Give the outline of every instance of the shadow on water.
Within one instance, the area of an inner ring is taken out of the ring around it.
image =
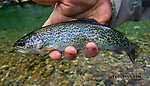
[[[137,66],[133,65],[126,54],[122,55],[118,55],[108,51],[101,51],[99,55],[94,58],[84,59],[80,53],[76,60],[68,61],[65,59],[61,61],[52,61],[49,57],[42,55],[37,56],[12,53],[8,53],[12,48],[13,45],[16,40],[35,29],[41,27],[48,17],[53,10],[53,6],[44,6],[33,4],[28,4],[26,8],[19,5],[13,5],[6,7],[0,9],[0,60],[0,85],[40,85],[42,86],[47,85],[70,86],[72,85],[77,86],[82,85],[93,86],[97,85],[102,86],[105,84],[107,86],[115,85],[126,86],[128,85],[147,86],[150,84],[150,27],[150,20],[148,20],[137,22],[128,22],[116,28],[117,29],[122,32],[133,42],[138,44],[140,48],[139,56],[137,59]]]

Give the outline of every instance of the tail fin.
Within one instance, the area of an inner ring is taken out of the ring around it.
[[[137,53],[139,48],[138,46],[132,43],[131,42],[129,46],[127,50],[126,48],[125,51],[128,55],[130,59],[132,62],[133,63],[134,63],[136,58],[138,57]]]

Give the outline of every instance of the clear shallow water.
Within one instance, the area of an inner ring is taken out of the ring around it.
[[[1,28],[0,34],[1,38],[6,39],[9,37],[11,37],[11,39],[16,39],[16,36],[18,39],[21,35],[22,36],[27,33],[30,32],[36,28],[37,28],[41,27],[49,16],[52,11],[52,8],[50,6],[46,6],[30,5],[28,6],[23,8],[19,5],[10,5],[12,6],[1,8],[0,9],[0,30]],[[4,41],[1,40],[0,45],[6,44],[4,42]],[[14,40],[15,41],[10,41],[12,42],[16,41]],[[6,40],[9,41],[11,40]]]
[[[140,51],[139,58],[137,58],[137,67],[131,63],[127,55],[124,52],[124,55],[118,55],[108,51],[100,52],[100,54],[94,58],[89,59],[85,60],[81,54],[79,56],[76,60],[68,61],[65,59],[61,61],[52,61],[49,57],[41,55],[40,56],[26,55],[17,54],[11,53],[7,53],[11,50],[14,43],[17,39],[37,28],[41,27],[46,20],[49,16],[52,11],[52,7],[48,6],[30,5],[27,7],[22,8],[18,5],[13,5],[4,8],[0,8],[0,65],[0,85],[55,85],[53,86],[60,85],[58,86],[68,85],[68,86],[72,85],[76,86],[83,85],[96,86],[94,85],[102,86],[104,85],[109,86],[113,85],[128,86],[126,85],[148,86],[150,83],[150,26],[150,20],[148,20],[137,22],[128,22],[116,28],[117,29],[125,34],[132,42],[137,43],[140,47]]]

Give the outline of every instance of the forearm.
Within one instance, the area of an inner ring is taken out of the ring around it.
[[[60,0],[31,0],[39,4],[46,5],[51,5],[59,1]]]

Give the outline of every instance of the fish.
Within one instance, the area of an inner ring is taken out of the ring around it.
[[[73,46],[78,50],[84,50],[87,43],[89,42],[93,42],[98,45],[98,50],[108,50],[119,54],[120,52],[125,51],[129,57],[132,62],[133,63],[138,55],[137,56],[138,47],[137,45],[129,41],[127,37],[121,32],[117,31],[116,29],[107,27],[102,25],[95,20],[93,19],[80,19],[76,20],[58,23],[50,25],[36,29],[28,34],[24,36],[15,42],[13,47],[15,48],[14,52],[16,52],[24,54],[45,54],[50,52],[53,50],[57,50],[61,52],[63,52],[67,46]]]

